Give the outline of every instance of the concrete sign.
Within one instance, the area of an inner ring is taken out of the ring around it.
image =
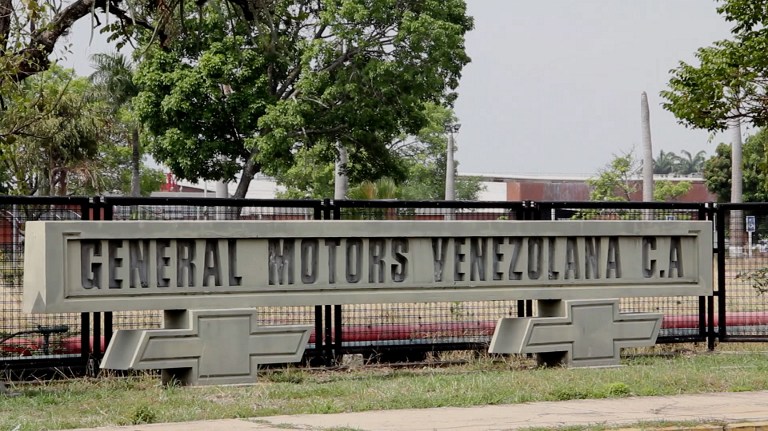
[[[259,364],[276,363],[290,363],[300,361],[310,336],[311,326],[258,326],[255,309],[229,309],[225,310],[199,310],[166,312],[164,330],[123,330],[117,331],[105,354],[101,367],[107,369],[129,370],[134,369],[163,369],[163,383],[168,383],[173,379],[185,385],[230,384],[254,382]]]
[[[25,312],[63,312],[252,307],[258,306],[522,299],[574,299],[641,296],[709,295],[712,289],[712,231],[710,222],[684,221],[566,221],[551,222],[481,221],[438,222],[416,221],[334,221],[242,222],[238,221],[138,222],[28,222],[26,228],[24,298]]]
[[[539,301],[539,314],[558,317],[519,318],[502,318],[497,326],[489,348],[489,353],[540,353],[539,361],[546,363],[564,363],[570,366],[596,366],[619,365],[620,348],[653,346],[659,333],[663,316],[659,313],[620,313],[618,299],[601,300]]]
[[[163,381],[177,380],[184,384],[248,383],[254,380],[258,364],[300,360],[311,330],[306,326],[257,327],[254,307],[367,303],[537,299],[540,317],[528,319],[501,319],[492,340],[491,353],[540,353],[544,361],[563,360],[574,366],[617,364],[620,347],[654,344],[660,325],[660,314],[625,315],[618,312],[618,301],[594,299],[639,296],[693,296],[712,294],[712,231],[710,222],[684,221],[319,221],[71,222],[27,222],[23,309],[31,313],[142,310],[164,310],[164,330],[117,331],[107,351],[101,367],[113,369],[163,369]]]

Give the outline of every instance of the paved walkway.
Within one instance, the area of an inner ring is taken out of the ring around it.
[[[597,400],[579,400],[458,408],[442,408],[376,411],[354,413],[260,417],[248,420],[228,420],[99,428],[98,430],[143,431],[283,431],[293,429],[305,430],[346,429],[373,431],[432,431],[436,430],[467,431],[513,430],[537,427],[543,429],[577,425],[598,424],[616,426],[663,421],[703,421],[733,424],[725,429],[738,430],[768,430],[768,390],[759,392],[719,393],[675,396],[622,398]],[[720,426],[714,428],[697,427],[692,429],[724,429]],[[744,422],[753,422],[747,427]],[[762,422],[756,427],[754,422]]]

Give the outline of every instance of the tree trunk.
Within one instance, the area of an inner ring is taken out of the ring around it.
[[[62,196],[66,196],[68,192],[68,173],[67,169],[63,168],[59,171],[58,178],[58,182],[59,186],[58,193],[55,195]]]
[[[337,143],[338,152],[339,154],[336,160],[335,167],[334,190],[334,199],[337,200],[345,199],[347,195],[349,185],[348,181],[348,177],[346,173],[346,169],[348,161],[348,157],[346,149],[341,143]]]
[[[739,119],[735,119],[731,121],[730,129],[732,144],[732,154],[731,203],[743,203],[743,192],[742,188],[743,180],[742,143],[741,128]],[[730,211],[729,230],[730,246],[734,248],[735,254],[740,252],[739,248],[743,247],[745,242],[743,211],[740,210]]]
[[[131,162],[131,185],[130,196],[137,197],[141,195],[140,174],[140,166],[141,162],[140,157],[140,148],[139,131],[138,127],[133,127],[131,131],[131,145],[132,149]]]
[[[454,131],[450,130],[448,133],[448,138],[446,152],[446,165],[445,192],[444,199],[447,201],[451,201],[455,200],[455,169],[454,154],[455,148],[454,135]]]
[[[643,202],[649,202],[653,201],[653,191],[654,187],[653,180],[653,164],[652,147],[649,110],[648,101],[646,92],[642,92],[641,97],[641,127],[642,135],[643,157],[643,165],[642,169],[643,173]]]
[[[246,194],[250,184],[254,177],[257,172],[259,171],[260,167],[254,160],[255,152],[252,152],[245,164],[242,171],[240,181],[236,189],[235,193],[233,197],[243,199]]]

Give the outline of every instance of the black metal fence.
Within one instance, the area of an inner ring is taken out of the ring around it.
[[[93,217],[92,205],[88,198],[63,198],[49,197],[41,198],[0,196],[0,368],[13,373],[22,373],[31,375],[40,370],[48,371],[52,368],[85,370],[92,361],[92,334],[89,314],[26,314],[21,311],[24,252],[24,230],[26,221],[41,220],[87,220]]]
[[[768,270],[768,203],[749,203],[745,204],[723,204],[718,206],[715,225],[716,229],[717,267],[716,272],[717,282],[714,294],[717,299],[714,319],[718,329],[717,337],[721,342],[736,341],[754,341],[763,342],[768,340]]]
[[[656,311],[665,315],[659,343],[706,342],[713,349],[716,341],[768,341],[768,314],[765,310],[768,287],[768,204],[727,205],[668,203],[584,202],[509,202],[254,200],[197,198],[40,198],[0,196],[0,370],[16,374],[29,373],[39,368],[85,370],[94,367],[115,329],[160,327],[161,312],[132,312],[32,315],[21,313],[21,299],[24,223],[29,220],[232,220],[442,220],[711,220],[716,233],[714,248],[717,254],[715,295],[707,297],[685,297],[623,298],[622,309],[627,312]],[[421,360],[427,352],[486,348],[498,317],[533,315],[533,301],[504,301],[378,304],[295,307],[264,307],[258,310],[262,324],[311,324],[315,328],[306,352],[310,362],[330,364],[346,353],[361,353],[368,358]],[[746,233],[747,221],[753,222],[754,232]]]

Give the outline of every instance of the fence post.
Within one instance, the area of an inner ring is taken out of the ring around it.
[[[94,197],[95,210],[101,215],[101,220],[113,220],[114,211],[113,210],[113,206],[105,201],[100,199],[99,197]],[[104,339],[104,347],[108,346],[111,340],[113,333],[113,312],[105,312],[103,321],[104,329],[103,327]],[[101,359],[101,352],[99,349],[97,353]]]
[[[725,250],[726,250],[725,243],[726,236],[725,233],[725,217],[728,207],[724,205],[717,205],[716,222],[717,252],[717,267],[718,271],[717,282],[717,291],[713,293],[717,294],[718,318],[718,338],[721,343],[727,339],[726,304],[726,282],[725,271],[726,267]],[[714,329],[714,323],[712,325]]]
[[[343,341],[343,324],[342,315],[343,317],[342,305],[337,304],[333,306],[333,334],[330,355],[328,359],[331,364],[336,364],[341,362],[343,353],[342,351]],[[326,215],[327,219],[340,220],[341,216],[340,208],[334,202],[329,199],[324,199],[324,205],[326,209]],[[327,309],[330,316],[330,305]]]
[[[94,312],[92,315],[92,329],[93,339],[91,353],[91,360],[93,363],[93,368],[89,369],[94,376],[98,375],[99,363],[101,358],[102,336],[102,312]],[[102,216],[101,212],[102,208],[100,197],[97,196],[92,199],[92,210],[93,208],[92,220],[97,221],[101,220]],[[106,324],[104,328],[104,334],[106,339]],[[109,319],[111,328],[111,312]],[[106,312],[104,315],[106,321]]]
[[[715,347],[714,320],[714,294],[707,295],[709,296],[699,298],[699,316],[700,334],[706,338],[708,350],[713,351]],[[698,214],[698,219],[711,221],[714,228],[715,218],[715,211],[713,203],[703,203],[699,209]],[[714,240],[718,241],[715,235]]]
[[[81,333],[80,346],[81,352],[80,350],[81,358],[87,370],[88,370],[90,364],[91,344],[90,331],[91,333],[90,317],[90,313],[84,312],[80,314],[80,325]],[[90,220],[92,214],[96,211],[93,204],[89,201],[88,203],[83,203],[81,207],[80,221]]]

